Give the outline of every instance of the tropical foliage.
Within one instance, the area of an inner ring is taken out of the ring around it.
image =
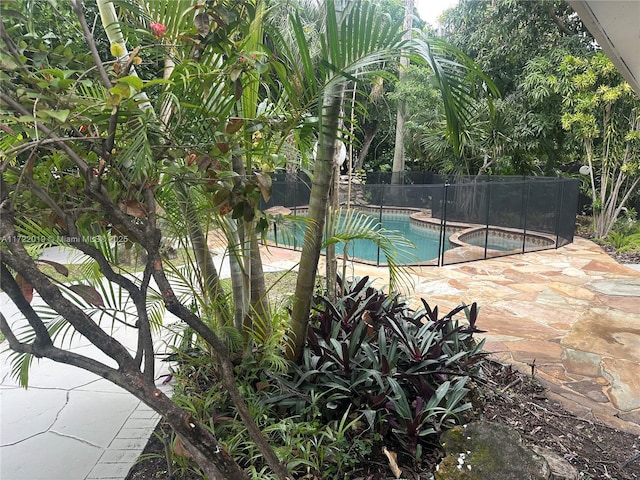
[[[235,363],[241,358],[250,363],[268,357],[273,365],[283,365],[282,350],[286,339],[290,358],[300,357],[305,343],[338,133],[342,129],[340,109],[346,81],[380,72],[382,64],[396,60],[402,48],[432,70],[444,102],[447,137],[457,149],[478,78],[490,87],[490,81],[460,53],[461,64],[442,56],[447,44],[424,37],[403,43],[399,25],[389,21],[368,2],[354,2],[340,12],[331,1],[321,5],[321,16],[311,23],[300,10],[288,15],[285,29],[268,15],[282,8],[252,1],[222,1],[191,5],[173,1],[97,1],[97,10],[86,8],[80,0],[59,4],[39,2],[36,12],[47,21],[33,21],[27,0],[4,1],[0,31],[2,46],[0,221],[0,287],[20,310],[26,322],[15,325],[0,314],[0,329],[16,353],[15,371],[25,383],[31,358],[44,357],[84,368],[128,390],[163,415],[207,478],[246,478],[245,466],[232,456],[206,422],[184,405],[177,404],[156,388],[154,331],[159,329],[165,308],[184,323],[177,341],[184,348],[202,348],[269,471],[279,478],[290,477],[282,452],[277,452],[235,378]],[[285,145],[305,156],[317,137],[318,147],[305,243],[291,314],[283,327],[281,314],[270,315],[258,243],[272,219],[259,209],[259,200],[270,197],[270,172],[286,163]],[[49,274],[51,267],[64,277],[65,265],[37,260],[45,247],[53,245],[85,253],[87,276],[80,282],[67,283]],[[211,256],[209,232],[220,231],[230,262],[232,289],[225,288]],[[103,362],[68,350],[66,340],[80,333],[110,359]],[[137,250],[143,270],[134,272],[120,265],[121,252]],[[133,329],[139,339],[131,352],[110,324]],[[174,245],[185,247],[185,264],[174,265],[164,253]],[[37,296],[47,305],[36,308]]]
[[[398,296],[390,296],[372,286],[368,277],[345,283],[344,293],[333,302],[323,295],[315,307],[307,344],[300,363],[291,363],[287,369],[260,356],[245,366],[237,378],[254,415],[293,475],[327,478],[352,478],[365,474],[362,459],[390,448],[403,465],[409,463],[417,467],[427,462],[439,432],[472,416],[469,390],[473,387],[467,377],[480,369],[483,343],[474,340],[478,310],[476,305],[462,306],[444,315],[423,300],[417,312]],[[229,396],[218,380],[219,374],[203,350],[193,349],[177,357],[175,400],[222,438],[232,455],[257,473],[261,470],[259,452],[253,443],[246,440],[246,428],[236,417]],[[185,462],[175,457],[170,462]]]
[[[526,2],[504,0],[495,2],[463,1],[445,14],[444,37],[470,55],[485,71],[491,73],[504,97],[495,103],[495,116],[481,109],[465,141],[462,157],[457,158],[446,151],[451,148],[441,141],[438,131],[419,130],[424,151],[421,157],[426,158],[436,150],[444,160],[441,164],[449,170],[470,173],[569,175],[585,172],[584,192],[590,198],[596,236],[604,239],[623,210],[637,202],[638,181],[637,121],[639,101],[600,49],[578,17],[565,1]]]

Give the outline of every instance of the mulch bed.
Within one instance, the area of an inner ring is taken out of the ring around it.
[[[620,264],[640,264],[640,251],[633,251],[617,252],[615,248],[607,245],[602,246],[603,250]]]
[[[536,380],[513,369],[508,365],[499,367],[495,363],[488,377],[487,385],[494,388],[485,389],[484,416],[487,420],[504,424],[518,431],[526,444],[540,446],[553,452],[564,458],[580,472],[582,479],[610,479],[625,480],[640,479],[640,436],[620,431],[579,417],[565,410],[561,403],[547,398],[543,387]]]

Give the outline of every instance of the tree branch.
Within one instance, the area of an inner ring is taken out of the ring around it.
[[[560,31],[566,34],[567,35],[575,35],[576,33],[569,30],[566,26],[562,21],[562,20],[557,14],[555,8],[551,7],[549,11],[549,15],[554,24],[556,24]]]
[[[31,190],[35,195],[52,209],[56,213],[62,218],[65,219],[66,215],[62,209],[51,197],[51,196],[36,183],[31,175],[27,175],[27,181],[29,182],[29,186]]]
[[[133,359],[125,347],[101,329],[84,311],[62,295],[58,287],[51,282],[49,278],[38,269],[34,261],[19,241],[13,242],[5,242],[11,255],[7,254],[5,250],[0,249],[0,260],[22,275],[34,288],[48,305],[65,318],[77,331],[83,335],[107,355],[115,360],[122,367],[133,363]],[[0,237],[19,238],[12,222],[12,215],[4,209],[0,211]],[[19,296],[17,294],[11,295],[12,299],[25,315],[29,313],[29,309],[19,302],[24,297],[20,291]]]
[[[106,88],[110,88],[113,86],[106,70],[97,50],[94,38],[88,26],[83,10],[83,0],[72,0],[73,9],[80,22],[82,29],[84,38],[88,45],[92,56],[101,78]]]
[[[91,358],[50,345],[39,345],[35,343],[32,344],[21,342],[15,337],[11,328],[2,313],[0,313],[0,329],[7,339],[10,349],[17,352],[30,354],[38,358],[48,358],[57,362],[66,364],[87,370],[97,375],[107,379],[120,386],[127,385],[123,380],[125,377],[121,372]]]
[[[38,348],[54,344],[47,328],[24,295],[21,288],[7,268],[6,258],[9,256],[4,250],[0,249],[0,287],[9,297],[24,316],[33,329],[35,335],[35,339],[32,346],[33,350],[31,353],[39,357],[42,356],[37,353]]]
[[[25,64],[22,61],[14,43],[10,36],[7,33],[4,27],[4,25],[0,20],[0,37],[5,43],[13,58],[17,63],[26,75],[29,76],[29,71]]]
[[[79,141],[92,142],[103,139],[103,137],[95,136],[79,136],[77,137],[59,137],[56,139],[47,138],[24,143],[16,147],[14,147],[3,152],[5,156],[15,153],[19,153],[32,147],[37,148],[40,146],[51,144],[55,144],[59,142],[75,142]],[[4,169],[5,168],[0,168],[0,174]]]
[[[144,232],[135,224],[131,221],[130,217],[120,210],[116,204],[111,199],[105,189],[94,175],[90,166],[68,145],[63,141],[49,128],[39,122],[36,122],[37,127],[50,137],[69,157],[76,165],[87,182],[86,191],[103,206],[107,215],[111,216],[113,220],[126,226],[128,232],[132,234],[138,243],[144,243]],[[23,115],[31,115],[31,113],[11,97],[0,91],[0,99],[8,104],[14,111]]]

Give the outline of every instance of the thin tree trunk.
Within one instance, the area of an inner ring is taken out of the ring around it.
[[[402,183],[403,174],[405,166],[404,151],[404,141],[405,119],[405,109],[404,102],[398,100],[398,105],[396,123],[394,154],[392,170],[391,184],[398,185]]]
[[[287,356],[294,361],[300,358],[305,343],[308,323],[316,276],[316,272],[321,250],[323,233],[328,202],[328,196],[332,178],[333,164],[337,143],[337,134],[344,87],[343,81],[338,81],[328,86],[323,96],[323,104],[320,123],[320,136],[318,146],[318,153],[314,166],[312,186],[310,196],[308,216],[309,221],[306,228],[295,292],[295,300],[291,321],[292,337],[287,350]]]
[[[327,211],[327,221],[331,221],[334,225],[337,220],[334,216],[338,214],[339,206],[340,184],[339,180],[340,176],[339,156],[340,154],[340,148],[335,148],[332,166],[332,175],[329,199],[330,208]],[[326,247],[326,294],[329,300],[333,302],[336,298],[337,274],[337,268],[336,247],[334,243]],[[343,121],[339,121],[339,128],[343,128]],[[341,145],[341,140],[338,144]]]
[[[396,131],[391,184],[400,184],[402,179],[402,174],[405,168],[404,147],[404,138],[406,118],[406,103],[399,99],[397,112]],[[404,4],[405,8],[404,17],[404,23],[403,27],[405,31],[404,38],[407,40],[411,38],[412,18],[414,7],[414,0],[405,0]],[[400,65],[399,80],[402,81],[405,75],[405,71],[409,64],[409,59],[404,55],[400,61]]]
[[[210,306],[211,304],[220,317],[221,325],[229,324],[231,320],[228,302],[226,300],[219,276],[208,247],[206,236],[202,229],[191,200],[187,194],[182,195],[180,191],[181,200],[184,204],[185,220],[189,237],[196,260],[197,265],[200,270],[204,284],[205,293],[208,298]]]
[[[248,328],[260,333],[266,339],[272,335],[271,322],[267,296],[266,295],[266,288],[262,261],[257,236],[253,233],[251,243],[251,310],[249,314],[245,319],[244,331],[246,332]]]
[[[378,130],[378,121],[374,121],[370,124],[364,126],[364,136],[362,144],[362,147],[359,152],[354,169],[357,171],[363,168],[364,161],[367,155],[371,145],[373,141]]]
[[[246,273],[243,269],[243,244],[242,233],[238,229],[238,221],[231,219],[223,219],[226,223],[225,232],[228,246],[227,251],[229,263],[232,288],[233,308],[233,325],[240,331],[242,331],[242,325],[248,310],[248,291],[245,287],[246,281]]]
[[[220,369],[220,379],[228,392],[250,436],[275,474],[282,480],[291,478],[287,470],[280,461],[257,425],[237,387],[234,374],[234,367],[230,359],[228,350],[224,342],[195,315],[177,300],[168,282],[158,259],[151,259],[152,263],[159,266],[153,270],[153,275],[163,295],[167,309],[195,330],[208,344],[212,346],[217,358]]]

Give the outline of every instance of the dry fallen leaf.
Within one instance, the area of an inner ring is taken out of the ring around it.
[[[178,456],[188,459],[193,459],[192,455],[188,452],[183,441],[181,437],[177,436],[175,441],[173,445],[173,452]]]
[[[382,451],[387,457],[389,461],[390,467],[396,479],[401,478],[402,471],[399,467],[397,463],[397,453],[390,451],[385,447],[383,447]]]
[[[145,205],[138,201],[134,200],[127,200],[129,201],[119,203],[119,207],[122,211],[128,215],[133,216],[137,218],[146,218],[148,211]]]

